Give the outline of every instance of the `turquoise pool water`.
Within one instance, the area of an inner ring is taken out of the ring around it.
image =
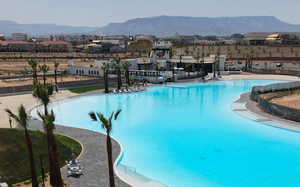
[[[250,91],[252,86],[269,84],[279,81],[257,80],[243,80],[237,81],[213,82],[201,84],[181,84],[187,88],[173,88],[161,86],[150,88],[147,92],[129,94],[113,95],[97,95],[80,97],[56,103],[53,107],[57,117],[57,123],[75,127],[85,128],[96,131],[102,131],[98,123],[92,122],[87,114],[91,111],[99,111],[107,114],[120,108],[123,110],[118,121],[114,123],[113,136],[121,142],[124,149],[124,156],[121,163],[134,168],[140,173],[150,178],[172,187],[300,187],[300,134],[290,131],[263,125],[240,116],[230,109],[231,104],[239,98],[240,94]]]

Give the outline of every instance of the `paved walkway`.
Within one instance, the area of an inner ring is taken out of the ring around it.
[[[245,93],[247,94],[242,94],[240,98],[236,102],[231,105],[231,108],[240,115],[258,122],[262,122],[261,125],[268,125],[276,127],[290,130],[300,132],[300,123],[284,119],[277,116],[275,116],[264,111],[259,107],[257,103],[251,100],[250,101],[249,93]]]
[[[69,184],[73,187],[109,187],[109,182],[107,161],[106,148],[106,136],[99,133],[87,130],[69,127],[61,126],[57,125],[56,128],[55,133],[62,134],[73,138],[80,142],[83,146],[82,153],[79,158],[84,169],[83,168],[84,175],[78,178],[67,177],[67,169],[65,166],[62,170],[63,180],[68,184]],[[42,130],[42,123],[38,120],[30,120],[30,128],[36,130]],[[120,152],[120,147],[117,142],[113,141],[113,149],[114,161]],[[115,177],[116,185],[118,187],[129,187],[129,185],[122,181],[117,177]]]

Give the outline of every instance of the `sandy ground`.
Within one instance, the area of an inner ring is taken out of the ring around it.
[[[31,85],[32,83],[32,78],[24,78],[20,79],[16,79],[4,80],[0,80],[0,87],[9,87],[16,86]],[[85,80],[89,80],[94,79],[93,77],[75,76],[67,75],[69,76],[58,76],[57,78],[57,82],[65,82],[74,81]],[[47,83],[54,83],[55,81],[54,77],[47,77],[46,80]],[[43,78],[41,77],[39,77],[40,82],[43,82]]]
[[[22,104],[28,109],[32,108],[34,106],[39,104],[38,100],[34,98],[31,94],[23,94],[25,95],[20,95],[8,96],[0,97],[0,128],[9,128],[9,120],[7,115],[5,111],[3,111],[7,108],[8,108],[14,112],[16,112],[18,107]],[[61,91],[53,96],[52,99],[52,101],[58,100],[66,98],[77,95],[77,94],[71,92],[67,90],[63,90],[65,91]],[[12,124],[14,128],[16,126],[16,122],[15,124],[14,120]]]
[[[282,97],[280,98],[273,99],[272,102],[273,103],[289,107],[291,108],[300,109],[300,94],[298,93],[291,95]]]
[[[0,61],[0,74],[6,75],[11,74],[17,73],[21,73],[25,70],[30,70],[30,66],[28,65],[27,61],[2,61],[4,60]],[[65,60],[58,60],[55,62],[59,62],[59,66],[58,69],[60,70],[64,70],[68,67],[67,66],[71,64],[71,61]],[[97,64],[95,62],[95,61],[73,61],[73,64],[83,66],[88,66]],[[53,71],[54,69],[54,61],[50,62],[48,61],[38,61],[39,64],[45,64],[49,66],[49,71]]]

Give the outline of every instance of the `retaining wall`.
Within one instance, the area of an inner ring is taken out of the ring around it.
[[[266,99],[265,99],[260,95],[267,93],[279,91],[290,90],[296,89],[300,88],[300,82],[289,82],[287,83],[281,83],[273,84],[266,86],[257,86],[253,87],[251,93],[250,98],[258,103],[261,108],[267,112],[280,117],[290,120],[300,122],[300,110],[272,103]]]

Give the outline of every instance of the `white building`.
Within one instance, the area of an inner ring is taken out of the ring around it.
[[[28,38],[27,34],[23,33],[12,33],[12,40],[17,41],[26,41]]]

